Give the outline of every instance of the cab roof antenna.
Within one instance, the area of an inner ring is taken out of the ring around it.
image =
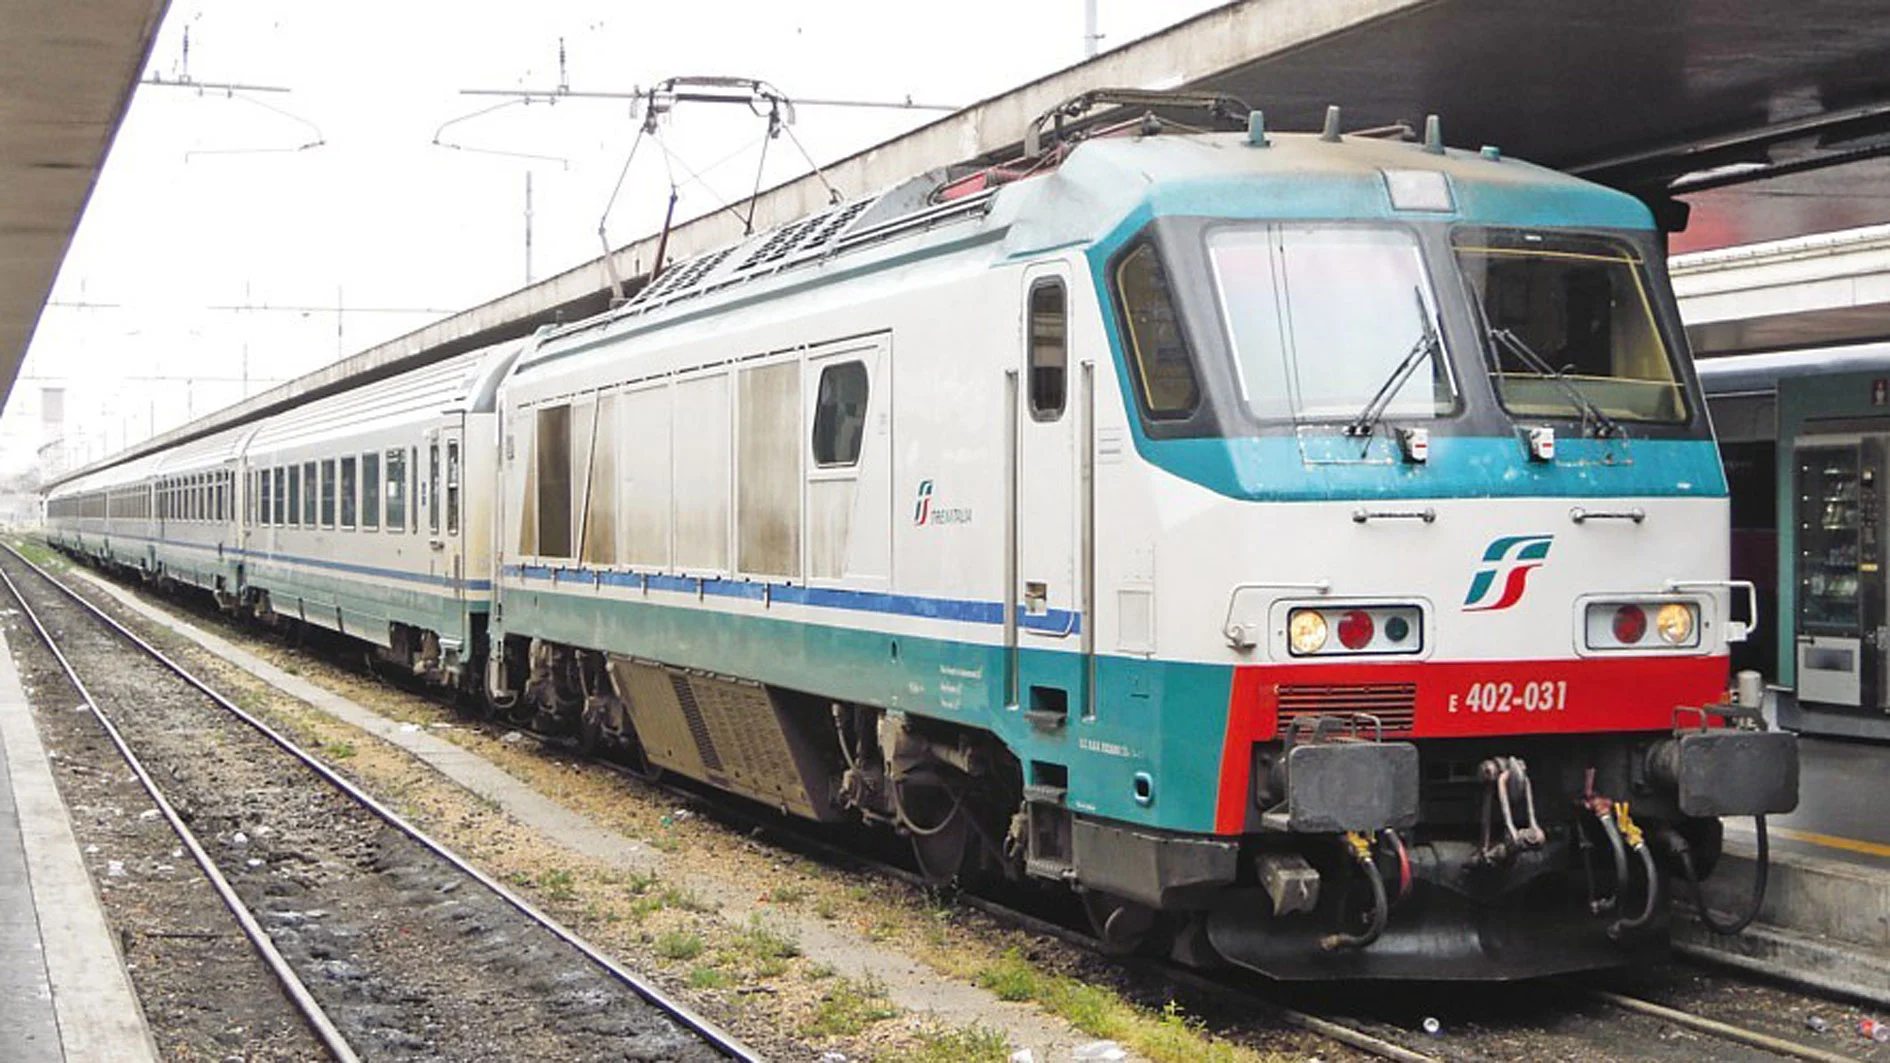
[[[1337,143],[1341,140],[1340,126],[1341,122],[1341,108],[1337,105],[1329,105],[1326,111],[1323,129],[1319,139],[1323,141]]]
[[[1429,114],[1426,119],[1423,146],[1423,150],[1431,154],[1440,155],[1446,154],[1441,131],[1441,122],[1439,116],[1435,114]]]

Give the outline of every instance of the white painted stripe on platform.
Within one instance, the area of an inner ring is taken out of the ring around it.
[[[107,1060],[140,1063],[158,1059],[155,1045],[84,862],[5,638],[0,632],[0,730],[5,746],[63,1053],[71,1061]]]

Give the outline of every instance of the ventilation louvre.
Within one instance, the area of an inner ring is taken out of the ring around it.
[[[1414,729],[1417,686],[1416,683],[1320,685],[1282,685],[1277,688],[1278,729],[1283,733],[1298,719],[1322,715],[1368,714],[1382,721],[1385,737],[1411,735]]]

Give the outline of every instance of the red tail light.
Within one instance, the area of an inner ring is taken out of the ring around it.
[[[1337,626],[1337,634],[1341,644],[1349,649],[1356,650],[1364,648],[1372,641],[1375,631],[1375,625],[1370,614],[1362,610],[1351,610],[1342,615]]]
[[[1638,606],[1630,604],[1619,607],[1615,612],[1612,623],[1612,631],[1617,641],[1624,644],[1637,644],[1643,639],[1647,631],[1647,618],[1645,612]]]

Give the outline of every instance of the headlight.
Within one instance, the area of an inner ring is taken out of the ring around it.
[[[1636,650],[1661,652],[1673,649],[1698,648],[1701,638],[1701,604],[1692,600],[1616,600],[1589,601],[1584,610],[1584,644],[1589,651],[1617,651]]]
[[[1660,607],[1656,615],[1655,628],[1661,640],[1670,645],[1681,645],[1690,643],[1695,625],[1692,609],[1682,603],[1669,603]]]
[[[1292,606],[1287,609],[1285,634],[1291,656],[1410,655],[1423,652],[1421,606],[1407,604],[1363,604],[1326,606]]]
[[[1299,610],[1292,613],[1289,619],[1289,641],[1293,654],[1314,654],[1324,647],[1328,639],[1328,626],[1323,616],[1315,610]]]

